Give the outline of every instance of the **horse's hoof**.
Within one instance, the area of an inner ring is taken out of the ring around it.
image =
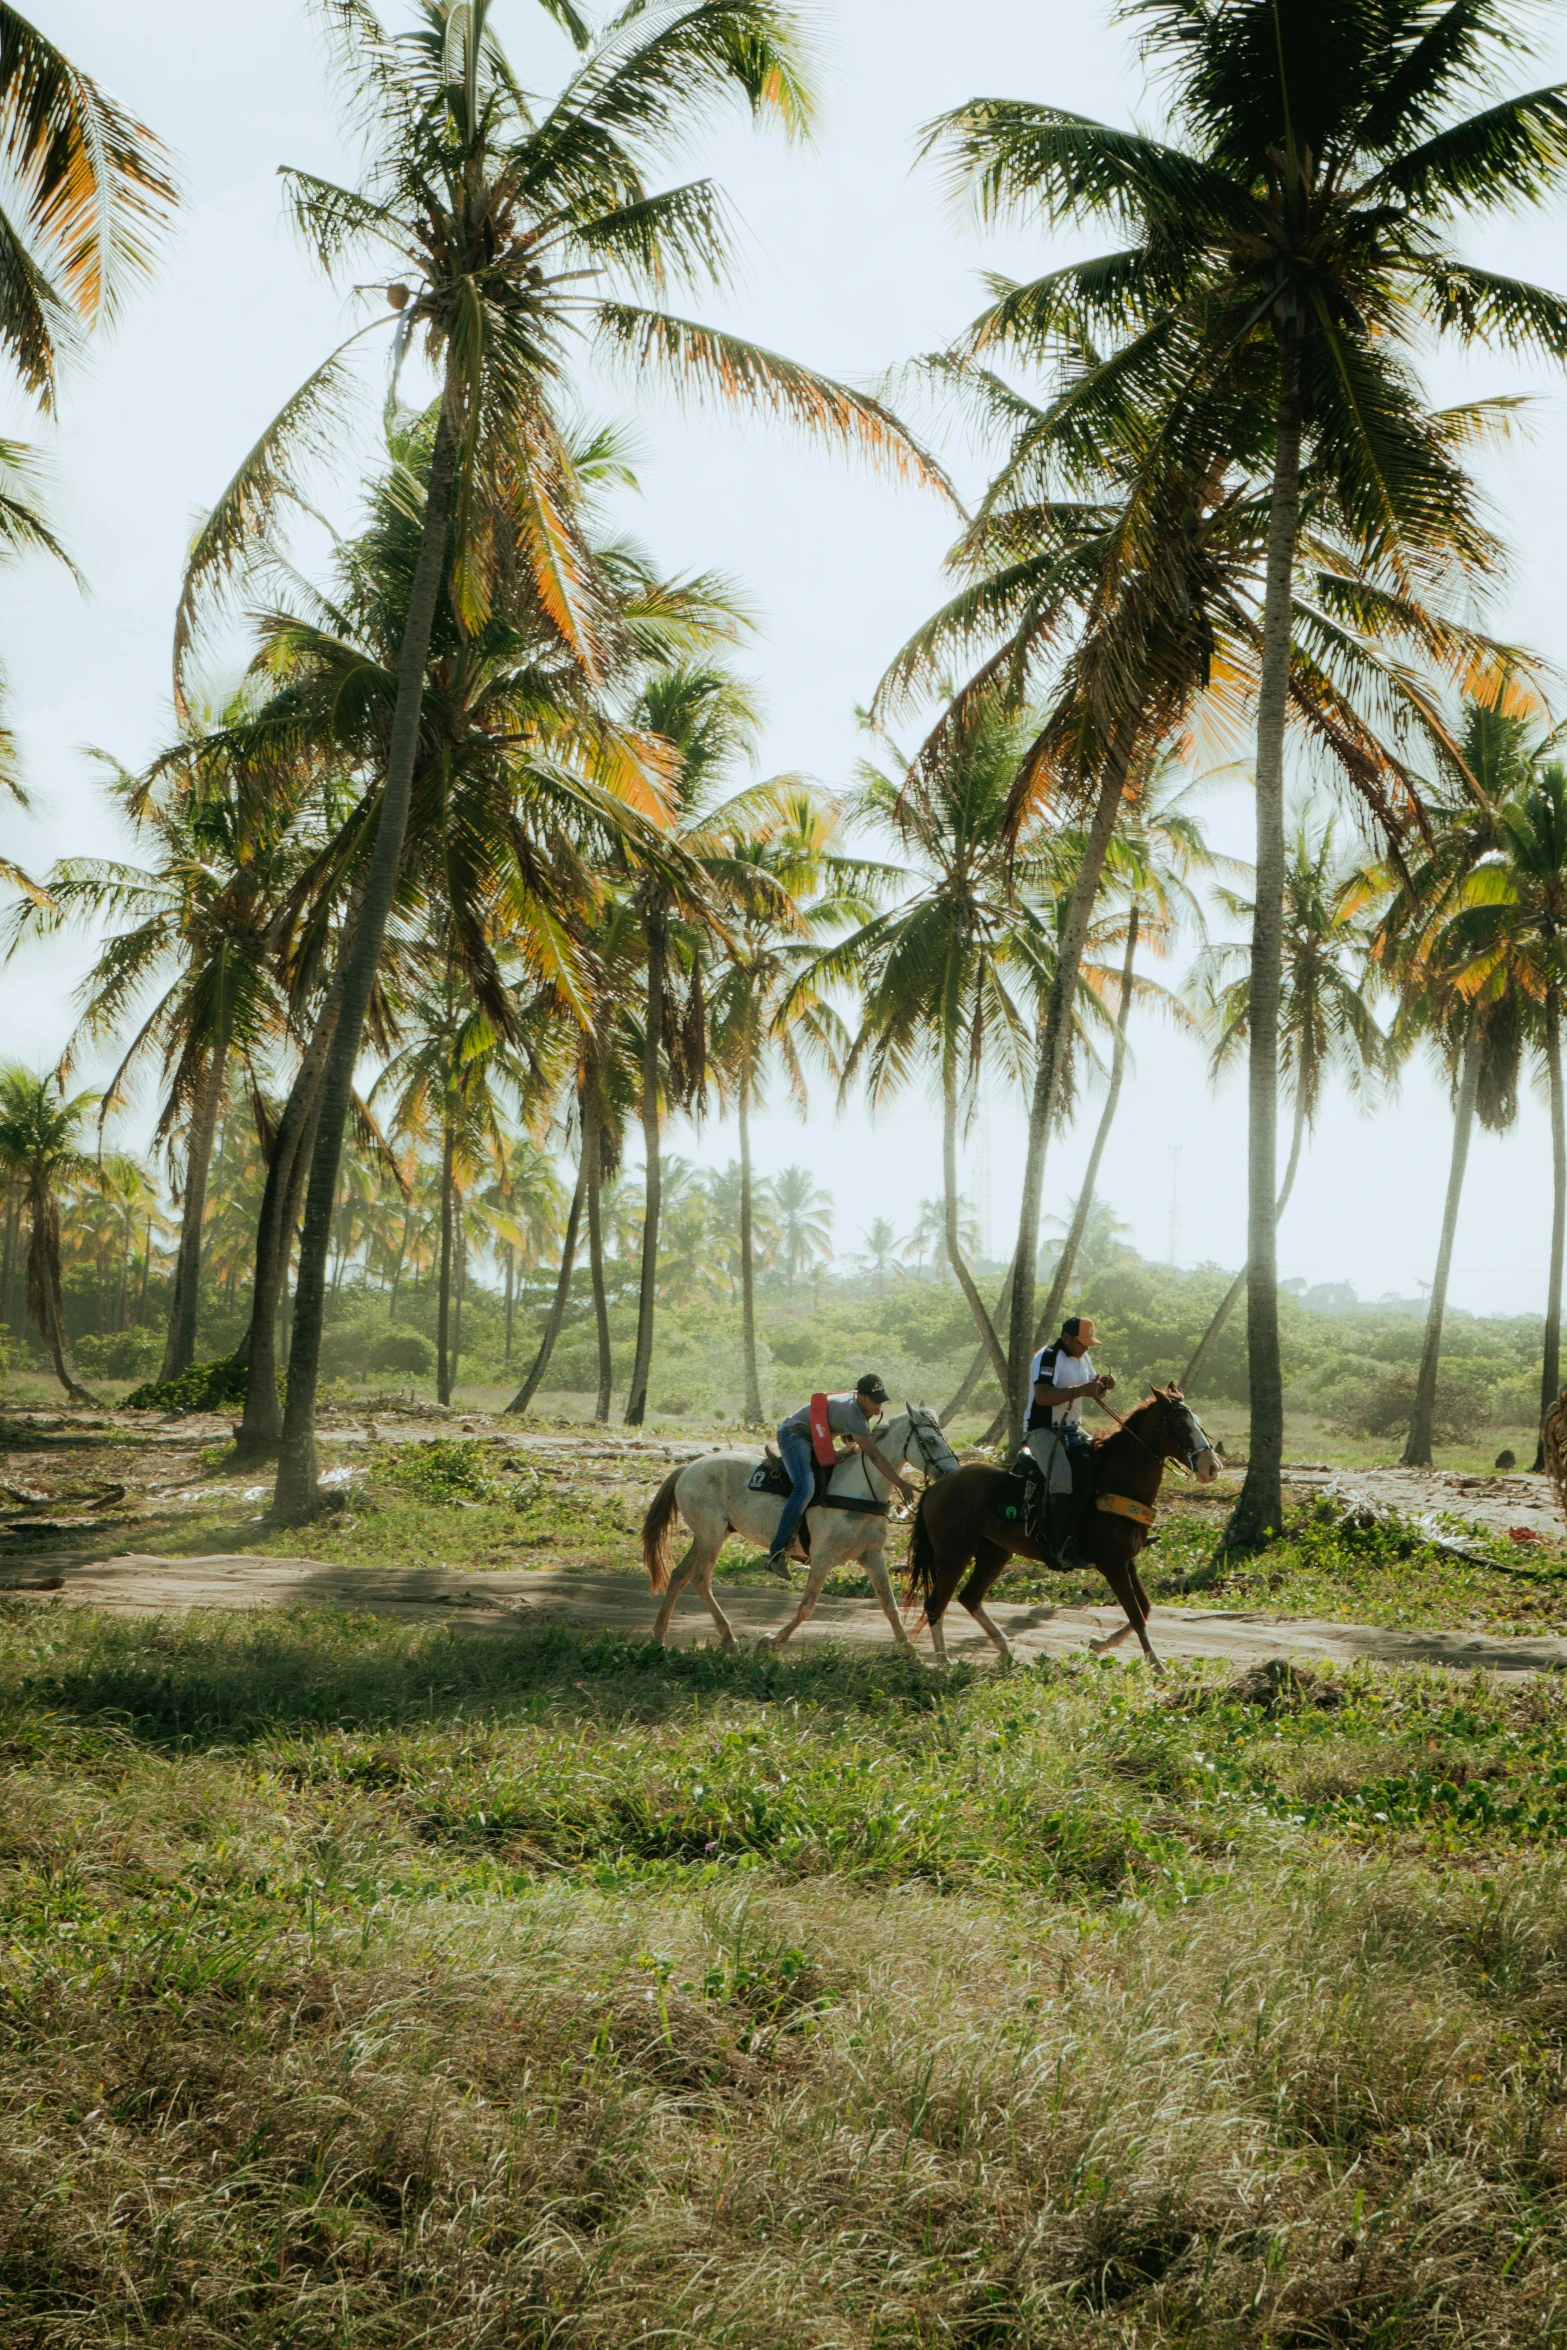
[[[762,1651],[770,1650],[776,1646],[778,1636],[769,1633],[758,1636],[756,1643],[757,1650]]]

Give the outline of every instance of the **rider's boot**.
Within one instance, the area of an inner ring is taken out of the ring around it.
[[[1075,1494],[1050,1496],[1050,1519],[1053,1545],[1060,1563],[1065,1569],[1086,1570],[1091,1564],[1083,1555],[1076,1540],[1077,1509]]]
[[[791,1582],[789,1554],[775,1549],[766,1560],[766,1570],[787,1585]]]

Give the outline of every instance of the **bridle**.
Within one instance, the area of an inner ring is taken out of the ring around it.
[[[1152,1458],[1162,1463],[1168,1461],[1177,1474],[1190,1475],[1195,1473],[1195,1462],[1199,1452],[1213,1449],[1190,1407],[1182,1405],[1203,1443],[1191,1449],[1185,1466],[1174,1453],[1154,1450],[1133,1427],[1100,1397],[1092,1399],[1105,1414]],[[1156,1396],[1155,1400],[1167,1405],[1169,1398]]]
[[[918,1465],[928,1485],[959,1464],[933,1414],[923,1416],[911,1405],[905,1405],[910,1426],[904,1442],[902,1458],[909,1462],[909,1446],[913,1445],[918,1454]],[[870,1464],[862,1452],[858,1456],[869,1494],[874,1498],[874,1489],[870,1480]],[[937,1438],[949,1458],[946,1464],[926,1443],[927,1436]]]

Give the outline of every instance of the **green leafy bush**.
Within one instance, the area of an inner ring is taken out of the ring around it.
[[[114,1378],[140,1378],[145,1380],[156,1371],[161,1359],[164,1341],[161,1334],[147,1329],[127,1329],[120,1332],[89,1334],[75,1341],[73,1350],[78,1367],[90,1375]]]
[[[232,1356],[213,1362],[197,1365],[177,1379],[161,1383],[154,1381],[144,1384],[126,1398],[121,1408],[176,1413],[212,1412],[243,1406],[248,1382],[247,1366]]]
[[[439,1439],[387,1448],[376,1456],[376,1478],[415,1499],[439,1505],[468,1501],[493,1503],[512,1498],[513,1484],[497,1475],[494,1448],[478,1440]]]
[[[366,1351],[366,1367],[370,1372],[425,1377],[433,1376],[436,1364],[436,1350],[431,1340],[416,1330],[399,1327],[388,1329],[372,1340]]]

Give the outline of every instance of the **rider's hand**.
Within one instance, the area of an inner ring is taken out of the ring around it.
[[[898,1482],[899,1489],[902,1499],[906,1502],[912,1502],[915,1498],[915,1488],[909,1480],[899,1477]]]

